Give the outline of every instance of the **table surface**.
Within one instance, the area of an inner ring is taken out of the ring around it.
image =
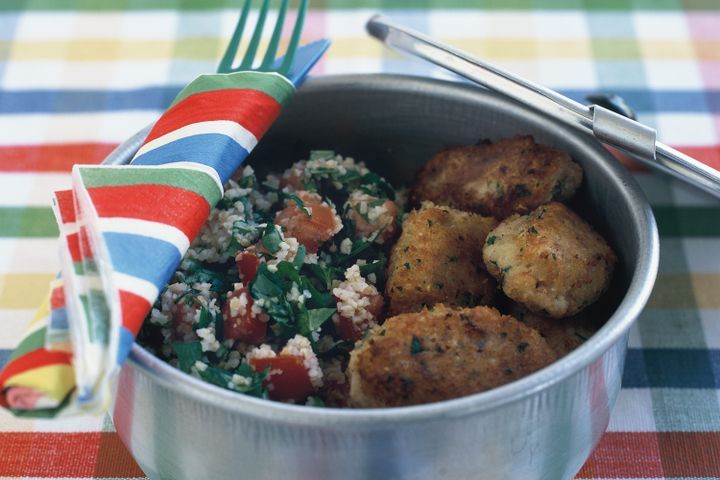
[[[182,86],[200,73],[213,71],[236,22],[238,0],[107,0],[97,3],[68,0],[3,0],[0,4],[0,329],[0,367],[4,364],[59,267],[55,229],[49,204],[51,191],[69,186],[69,171],[73,163],[98,163],[120,141],[154,120]],[[335,43],[314,74],[393,72],[452,78],[437,68],[391,53],[364,33],[364,21],[378,10],[401,22],[580,100],[593,91],[620,93],[637,111],[641,121],[658,129],[660,139],[720,169],[720,2],[716,0],[614,0],[567,2],[564,10],[551,0],[478,1],[318,0],[306,20],[306,38],[330,37]],[[660,273],[650,302],[631,332],[623,385],[607,433],[577,478],[720,478],[720,203],[664,177],[633,167],[633,173],[653,205],[661,236]],[[56,421],[15,419],[0,408],[0,478],[145,478],[114,433],[110,419],[86,417]]]

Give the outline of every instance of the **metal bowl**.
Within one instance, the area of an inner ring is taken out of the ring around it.
[[[236,394],[192,378],[158,359],[136,344],[120,376],[113,416],[117,432],[143,470],[151,479],[230,479],[403,478],[544,479],[553,480],[570,478],[579,470],[605,430],[620,387],[629,328],[643,308],[653,287],[658,265],[658,235],[651,209],[634,180],[600,144],[535,112],[473,86],[422,78],[381,75],[354,75],[316,78],[307,82],[255,152],[251,162],[259,170],[284,168],[310,148],[329,148],[363,161],[396,184],[410,182],[415,171],[440,148],[529,132],[537,141],[565,150],[584,167],[585,179],[574,206],[610,241],[620,259],[614,282],[618,294],[608,301],[614,307],[607,323],[581,347],[549,366],[516,382],[479,394],[426,405],[386,409],[327,409],[283,404]],[[147,133],[146,129],[124,143],[108,161],[126,164]]]

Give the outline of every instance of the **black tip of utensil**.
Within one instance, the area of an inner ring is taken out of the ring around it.
[[[622,97],[616,94],[602,93],[587,95],[586,100],[593,104],[595,104],[636,121],[636,114],[633,110]]]
[[[366,29],[369,34],[374,37],[382,41],[384,41],[388,34],[388,28],[385,23],[386,17],[379,14],[375,14],[370,18],[366,24]]]

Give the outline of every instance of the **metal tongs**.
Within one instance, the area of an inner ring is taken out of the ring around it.
[[[482,61],[420,33],[393,23],[381,15],[374,15],[365,26],[369,34],[385,43],[389,47],[406,52],[434,63],[485,87],[505,95],[595,137],[599,141],[625,152],[645,165],[673,176],[720,198],[720,172],[656,140],[656,130],[598,105],[583,105],[552,90],[534,83]]]

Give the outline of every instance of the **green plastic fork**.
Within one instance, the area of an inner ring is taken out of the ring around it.
[[[281,62],[276,61],[276,56],[281,37],[284,20],[290,0],[282,0],[277,19],[267,50],[259,66],[252,68],[259,45],[270,4],[270,0],[263,0],[258,16],[257,22],[248,46],[240,63],[237,67],[233,66],[250,10],[252,0],[246,0],[242,8],[239,20],[226,50],[218,67],[218,73],[228,73],[251,70],[269,72],[277,72],[285,76],[289,73],[297,50],[308,5],[308,0],[300,0],[297,16],[288,47]]]

